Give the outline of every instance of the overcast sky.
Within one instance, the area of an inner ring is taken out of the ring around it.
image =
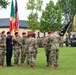
[[[17,0],[18,6],[19,19],[22,20],[27,20],[27,17],[29,13],[29,11],[25,9],[26,3],[29,1],[27,0]],[[0,18],[10,18],[10,15],[11,3],[10,3],[8,7],[6,8],[8,9],[0,9]],[[44,4],[43,2],[43,10],[45,7],[47,2],[48,4],[49,0],[43,0]],[[52,0],[56,3],[58,1],[56,0]],[[12,1],[10,0],[8,1],[10,2]],[[14,1],[16,0],[12,0]]]

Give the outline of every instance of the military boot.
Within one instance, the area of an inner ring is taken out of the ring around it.
[[[46,67],[49,67],[49,63],[48,61]]]
[[[54,66],[54,69],[57,70],[58,70],[58,66]]]

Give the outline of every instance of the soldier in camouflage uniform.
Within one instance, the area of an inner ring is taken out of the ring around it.
[[[57,32],[56,33],[54,29],[50,37],[50,39],[52,43],[51,44],[51,53],[50,51],[51,55],[50,53],[50,58],[52,62],[53,66],[54,64],[54,69],[56,69],[57,71],[58,67],[58,63],[59,51],[59,45],[60,37]]]
[[[23,50],[21,52],[21,64],[25,64],[24,63],[26,56],[27,43],[26,42],[27,39],[26,34],[24,31],[22,34],[22,40]]]
[[[51,43],[50,39],[50,36],[51,32],[48,32],[48,37],[45,38],[44,42],[44,46],[46,57],[47,66],[46,64],[47,68],[48,67],[52,65],[50,57],[51,47],[50,41]]]
[[[4,34],[5,36],[5,31],[2,31],[2,33],[0,33],[0,68],[2,68],[4,63],[5,50],[6,42],[5,38]]]
[[[28,36],[29,38],[27,40],[28,47],[27,48],[27,61],[26,61],[28,65],[32,68],[34,68],[36,58],[37,54],[37,40],[34,38],[32,37],[34,36],[31,32]]]
[[[15,32],[15,37],[13,38],[14,50],[14,64],[17,66],[19,66],[18,62],[19,63],[20,52],[22,49],[22,43],[21,38],[18,33],[19,32]]]

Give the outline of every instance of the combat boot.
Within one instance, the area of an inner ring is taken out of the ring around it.
[[[58,70],[58,66],[54,66],[54,70]]]
[[[5,68],[2,66],[0,66],[0,68]]]
[[[46,67],[49,67],[49,63],[48,61]]]

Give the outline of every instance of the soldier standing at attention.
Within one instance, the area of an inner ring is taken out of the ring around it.
[[[6,44],[6,40],[4,36],[5,35],[5,31],[2,31],[2,33],[0,33],[0,68],[1,68],[5,67],[3,66],[4,62],[5,50]]]
[[[50,58],[52,62],[53,66],[54,64],[54,69],[57,70],[58,70],[58,64],[59,52],[59,45],[60,37],[58,33],[54,31],[56,30],[54,29],[53,28],[52,33],[50,37],[51,43],[52,41],[51,46],[51,53],[50,51],[51,55],[50,53]]]
[[[25,64],[24,63],[26,56],[27,43],[26,42],[27,39],[26,34],[24,31],[22,34],[22,43],[23,47],[21,53],[21,64]]]
[[[9,31],[7,32],[6,43],[6,61],[7,67],[12,67],[11,63],[12,53],[12,37]]]
[[[48,67],[52,65],[50,57],[51,48],[50,39],[51,32],[48,32],[48,37],[45,38],[44,42],[44,46],[46,57],[47,66],[46,64],[47,68]]]
[[[27,59],[27,65],[31,67],[32,68],[34,68],[35,63],[37,54],[37,40],[35,39],[33,34],[31,32],[28,36],[29,38],[27,40],[28,47],[27,48],[27,57],[26,55]]]
[[[22,43],[21,38],[18,33],[19,32],[15,32],[15,37],[13,38],[14,50],[14,62],[15,66],[19,66],[18,62],[19,63],[20,52],[22,48]]]

